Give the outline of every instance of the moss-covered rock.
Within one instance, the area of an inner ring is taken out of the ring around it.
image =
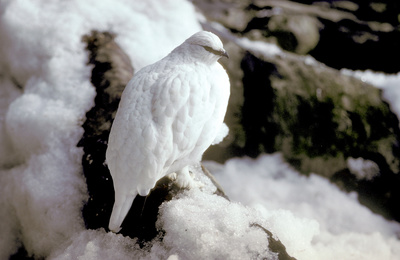
[[[322,65],[307,65],[301,58],[277,58],[273,60],[263,57],[257,57],[249,53],[243,59],[242,66],[245,73],[243,80],[245,92],[245,101],[243,107],[243,126],[246,132],[247,140],[245,148],[248,154],[255,156],[259,153],[264,152],[282,151],[287,159],[304,173],[315,172],[329,177],[336,172],[346,167],[346,158],[351,157],[357,158],[361,157],[375,161],[383,171],[399,172],[399,158],[395,156],[398,152],[398,119],[390,110],[388,105],[382,100],[380,90],[359,80]]]

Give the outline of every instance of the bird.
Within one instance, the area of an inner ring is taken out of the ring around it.
[[[176,174],[176,183],[183,188],[193,187],[194,183],[189,171],[189,167],[200,162],[204,152],[212,144],[220,141],[220,132],[227,132],[224,121],[230,94],[230,81],[227,73],[218,60],[223,57],[229,58],[219,37],[212,32],[204,31],[199,31],[187,39],[159,61],[145,67],[136,72],[123,91],[117,112],[111,128],[106,153],[106,160],[113,182],[115,199],[109,223],[109,230],[116,233],[121,230],[121,226],[136,196],[147,196],[158,180],[169,174]]]

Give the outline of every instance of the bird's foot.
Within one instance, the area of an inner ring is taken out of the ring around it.
[[[183,188],[191,189],[196,187],[200,187],[201,185],[201,183],[195,181],[191,175],[190,171],[189,171],[188,167],[184,167],[184,168],[176,173],[175,183],[178,187]]]
[[[181,188],[185,188],[189,189],[193,188],[197,186],[194,180],[190,175],[186,175],[178,174],[176,179],[175,180],[176,185]]]

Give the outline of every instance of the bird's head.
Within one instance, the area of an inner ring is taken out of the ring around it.
[[[230,58],[227,53],[223,47],[223,45],[219,37],[212,33],[207,31],[201,31],[196,33],[187,39],[181,46],[187,50],[189,55],[198,59],[204,60],[206,62],[215,62],[222,57]]]

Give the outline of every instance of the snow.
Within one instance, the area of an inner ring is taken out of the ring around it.
[[[224,166],[208,162],[207,167],[213,172],[231,198],[232,203],[213,194],[214,190],[206,178],[197,177],[205,186],[184,192],[180,197],[162,205],[157,225],[166,232],[163,242],[156,240],[141,250],[133,239],[100,230],[85,230],[81,209],[88,196],[81,166],[82,149],[75,147],[83,133],[81,125],[93,102],[95,91],[90,82],[90,67],[86,65],[88,56],[81,38],[93,29],[117,32],[116,40],[129,55],[136,70],[161,58],[185,39],[200,29],[193,6],[184,0],[146,1],[111,0],[97,1],[92,0],[48,1],[0,0],[0,228],[0,259],[8,259],[22,244],[34,258],[57,259],[174,259],[235,258],[248,259],[258,254],[273,258],[273,254],[265,250],[268,243],[265,232],[248,224],[258,223],[270,231],[283,242],[289,254],[299,259],[396,259],[400,253],[400,224],[385,220],[359,204],[355,193],[344,193],[321,177],[312,174],[308,177],[302,176],[285,163],[279,154],[261,156],[256,160],[246,158],[229,160]],[[398,85],[399,75],[388,75],[372,72],[354,72],[383,89],[384,95],[398,115],[400,114]],[[279,50],[271,48],[271,55],[279,54]]]
[[[378,165],[374,162],[370,160],[366,160],[360,157],[358,158],[353,158],[351,157],[347,159],[347,165],[350,171],[353,175],[355,175],[358,180],[372,180],[372,179],[380,174],[380,170]]]
[[[400,252],[400,242],[397,238],[400,234],[400,224],[388,221],[359,204],[355,193],[345,194],[323,177],[313,174],[308,177],[301,175],[284,162],[280,154],[264,155],[255,160],[247,158],[229,160],[223,166],[209,161],[204,165],[213,173],[218,181],[224,188],[229,198],[259,210],[270,224],[269,230],[275,233],[286,247],[289,254],[299,259],[395,259]]]
[[[254,223],[264,226],[268,225],[256,209],[243,206],[239,203],[232,203],[224,198],[213,194],[215,190],[209,179],[199,172],[200,167],[191,168],[196,182],[203,183],[202,187],[188,190],[172,200],[161,205],[160,210],[160,216],[157,222],[158,228],[164,230],[165,234],[162,242],[155,239],[144,249],[140,249],[135,240],[112,233],[105,233],[103,229],[95,230],[83,230],[72,235],[66,247],[57,248],[48,258],[53,259],[108,259],[112,258],[121,259],[225,259],[257,259],[263,256],[269,259],[275,259],[276,255],[267,251],[268,241],[268,236],[261,228],[253,227]]]
[[[268,235],[260,228],[251,225],[255,223],[265,226],[255,209],[248,208],[238,203],[232,203],[222,197],[212,194],[208,194],[197,189],[193,189],[182,194],[181,198],[175,199],[168,203],[163,204],[160,209],[161,218],[157,222],[166,232],[163,242],[166,247],[171,249],[171,253],[178,255],[183,259],[255,259],[262,256],[271,259],[276,256],[272,253],[267,251],[268,247]]]

